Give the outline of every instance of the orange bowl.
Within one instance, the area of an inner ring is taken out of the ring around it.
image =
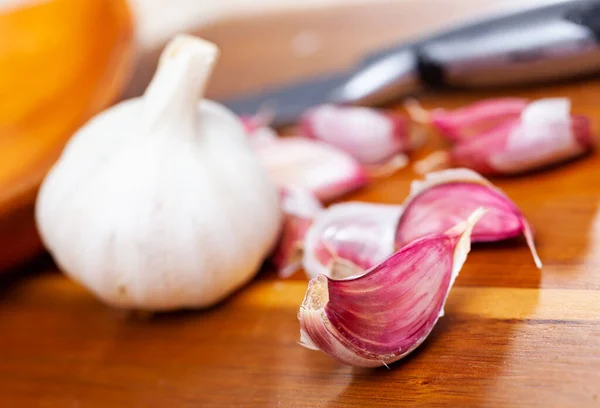
[[[40,252],[42,247],[35,228],[33,214],[34,202],[38,187],[73,132],[95,114],[112,104],[121,94],[129,79],[133,64],[133,31],[132,16],[125,0],[52,0],[30,3],[20,7],[0,12],[0,271],[9,268]]]

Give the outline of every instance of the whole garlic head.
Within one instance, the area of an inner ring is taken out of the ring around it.
[[[208,100],[200,100],[218,54],[216,46],[201,39],[180,35],[170,42],[162,54],[157,73],[143,96],[120,103],[95,117],[75,134],[41,186],[36,205],[36,220],[43,242],[63,271],[106,302],[117,307],[152,310],[205,307],[218,302],[252,278],[275,243],[280,227],[279,194],[252,152],[240,120],[223,106]]]

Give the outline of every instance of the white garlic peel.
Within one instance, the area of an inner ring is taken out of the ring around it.
[[[36,205],[36,222],[43,242],[61,269],[104,301],[117,307],[148,310],[165,310],[206,307],[219,301],[250,280],[256,273],[277,239],[281,221],[278,192],[253,154],[240,120],[224,107],[210,100],[200,100],[218,54],[218,49],[211,43],[189,36],[180,35],[173,39],[163,52],[155,77],[142,97],[123,102],[96,116],[75,134],[41,186]]]

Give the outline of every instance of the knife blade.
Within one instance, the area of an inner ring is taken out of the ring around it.
[[[560,0],[506,12],[474,21],[468,21],[432,35],[376,51],[366,56],[355,66],[348,70],[304,79],[296,82],[243,95],[221,102],[239,115],[252,115],[265,107],[274,113],[273,126],[291,124],[309,107],[325,103],[380,105],[396,99],[444,87],[470,88],[530,84],[563,79],[600,72],[600,0]]]

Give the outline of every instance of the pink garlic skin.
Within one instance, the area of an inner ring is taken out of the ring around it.
[[[478,207],[483,207],[488,210],[486,214],[475,227],[472,234],[472,242],[479,242],[497,241],[518,236],[522,233],[524,218],[516,206],[504,196],[497,193],[483,185],[466,182],[455,182],[436,186],[423,192],[407,206],[401,218],[396,240],[398,246],[402,246],[423,236],[440,231],[444,231]]]
[[[342,149],[354,157],[362,164],[371,165],[383,163],[399,153],[405,152],[411,149],[411,142],[409,138],[409,122],[402,116],[389,113],[383,113],[372,108],[339,106],[328,104],[309,109],[301,118],[300,127],[301,134],[307,137],[324,142]]]
[[[304,246],[304,238],[314,218],[323,208],[319,201],[309,192],[296,187],[281,189],[282,208],[284,216],[284,220],[280,237],[277,247],[271,259],[278,271],[279,276],[286,279],[302,267],[302,254]]]
[[[307,293],[298,315],[301,328],[301,346],[322,351],[343,363],[355,366],[374,367],[385,365],[397,361],[411,352],[425,340],[438,320],[444,314],[443,308],[450,290],[470,250],[470,230],[484,211],[480,209],[467,220],[445,233],[431,235],[412,242],[360,276],[339,280],[335,280],[322,275],[310,281]]]
[[[476,209],[482,207],[486,209],[486,213],[474,227],[471,238],[473,242],[493,242],[524,235],[532,253],[537,267],[541,268],[542,264],[537,254],[533,240],[533,229],[516,205],[501,191],[475,172],[467,169],[453,169],[428,174],[424,182],[414,182],[411,189],[411,194],[404,204],[404,210],[399,220],[396,235],[396,246],[401,247],[420,237],[446,230],[457,223],[457,221],[464,219]]]
[[[395,243],[396,227],[402,210],[402,206],[354,202],[347,202],[331,206],[318,214],[306,235],[303,259],[303,266],[306,273],[309,277],[313,278],[321,274],[336,278],[345,277],[363,272],[386,258],[395,251]]]
[[[308,190],[320,200],[326,202],[340,197],[367,184],[368,176],[363,168],[354,158],[343,151],[327,144],[300,137],[282,137],[263,143],[258,143],[253,145],[261,163],[270,175],[272,180],[280,187],[297,187]]]
[[[448,139],[454,142],[459,142],[464,141],[488,131],[507,120],[518,119],[528,103],[527,99],[517,98],[496,98],[484,100],[455,110],[436,109],[430,112],[430,117],[431,123],[438,129],[440,133]]]

